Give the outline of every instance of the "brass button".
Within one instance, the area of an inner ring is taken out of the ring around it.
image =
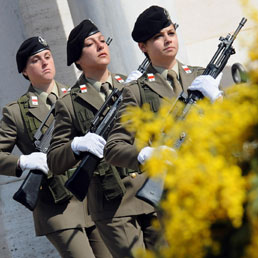
[[[132,172],[134,173],[130,173],[131,178],[136,178],[137,174],[138,173]]]

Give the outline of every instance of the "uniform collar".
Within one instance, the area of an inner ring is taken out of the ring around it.
[[[153,66],[161,75],[166,81],[167,79],[168,71],[169,70],[162,67],[154,66]],[[171,70],[175,71],[177,75],[178,80],[179,78],[179,68],[177,60],[176,63],[172,68]]]
[[[163,98],[166,99],[171,99],[174,95],[173,91],[167,80],[151,65],[147,68],[146,75],[145,84],[149,86],[151,89]]]
[[[43,91],[40,89],[33,87],[38,96],[38,97],[41,101],[42,103],[46,103],[48,95],[50,95],[47,92]],[[59,97],[58,88],[56,84],[56,82],[54,82],[54,86],[52,90],[51,89],[51,93],[54,93],[57,97],[57,98]]]
[[[76,85],[78,85],[74,87],[79,87],[80,89],[82,85],[84,88],[83,92],[81,89],[80,91],[75,93],[77,96],[98,110],[102,105],[104,102],[104,101],[100,94],[96,94],[96,91],[99,92],[93,85],[88,78],[84,78],[86,77],[82,74],[78,80]],[[123,83],[119,82],[121,81],[118,79],[122,77],[118,76],[119,78],[117,79],[115,78],[117,75],[111,73],[108,78],[107,82],[108,82],[113,86],[111,87],[118,88],[120,91],[123,87]],[[93,81],[93,83],[95,82],[96,84],[96,81]]]
[[[37,91],[31,84],[28,90],[27,95],[29,102],[29,112],[40,121],[42,122],[45,118],[49,111],[49,109],[45,101],[44,100],[44,96],[42,99],[42,91]],[[51,115],[49,120],[45,123],[48,127],[53,119],[53,115]]]
[[[94,80],[95,79],[88,78],[84,76],[86,82],[89,82],[99,93],[100,91],[100,89],[102,82]],[[110,73],[106,81],[107,82],[112,86],[112,78]]]

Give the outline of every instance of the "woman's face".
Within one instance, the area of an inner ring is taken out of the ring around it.
[[[101,32],[92,35],[84,39],[84,46],[82,50],[82,53],[80,58],[76,63],[80,65],[83,71],[84,70],[91,69],[95,67],[104,66],[102,65],[107,66],[110,62],[110,56],[109,49],[108,45],[107,45],[104,37]]]
[[[28,60],[25,68],[23,72],[24,75],[28,77],[30,81],[33,86],[45,85],[46,84],[51,83],[55,76],[56,72],[53,57],[50,50],[44,50],[32,56],[30,56]]]
[[[178,51],[178,40],[176,32],[173,24],[171,24],[171,25],[165,28],[164,28],[158,33],[144,43],[139,43],[139,47],[143,52],[147,53],[153,65],[159,66],[162,67],[168,63],[168,62],[172,62],[176,60],[176,56]]]

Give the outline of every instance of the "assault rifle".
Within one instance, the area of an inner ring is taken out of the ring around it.
[[[94,155],[86,151],[79,165],[71,177],[66,181],[65,186],[70,192],[74,194],[77,199],[81,201],[85,198],[88,192],[89,185],[94,172],[99,164],[101,159]],[[99,135],[106,139],[114,123],[118,109],[122,101],[122,92],[115,88],[108,97],[100,109],[96,114],[94,118],[88,131]],[[148,58],[145,58],[138,68],[138,72],[139,71],[143,73],[147,68],[149,64]],[[111,41],[108,40],[107,43],[109,45]]]
[[[68,190],[74,194],[78,200],[82,201],[86,197],[88,190],[89,185],[94,172],[99,164],[101,159],[90,153],[86,151],[82,160],[72,176],[66,181],[65,186]],[[91,124],[90,128],[87,132],[95,133],[101,136],[106,139],[114,123],[118,109],[122,101],[122,92],[117,89],[114,89],[95,116]],[[139,70],[143,74],[149,65],[149,59],[146,57],[143,61],[138,68],[138,72]],[[175,24],[175,29],[179,25]]]
[[[82,160],[71,177],[66,181],[65,186],[69,191],[73,193],[78,200],[83,201],[83,200],[87,194],[89,185],[92,178],[94,172],[99,164],[101,159],[94,155],[88,152],[84,152]],[[115,88],[110,94],[102,106],[96,114],[94,118],[88,131],[89,132],[95,133],[101,136],[105,139],[107,139],[109,133],[114,123],[118,109],[122,101],[122,92]]]
[[[246,22],[247,20],[246,18],[242,18],[236,30],[233,35],[229,34],[224,38],[220,36],[219,40],[222,42],[218,44],[218,48],[202,75],[210,75],[215,79],[218,75],[224,68],[230,56],[236,53],[232,45],[239,32]],[[157,206],[162,198],[163,192],[164,181],[159,178],[148,178],[143,185],[136,195],[138,198],[143,200],[155,206]],[[181,113],[176,119],[181,120],[185,118],[194,103],[203,98],[202,92],[196,91],[190,91],[189,89],[188,94],[183,92],[178,98],[177,100],[183,101],[186,104]],[[175,149],[179,149],[186,137],[186,133],[183,131],[174,146]],[[172,112],[176,105],[177,101],[175,101],[172,108]]]
[[[42,171],[38,170],[30,170],[17,192],[13,195],[13,199],[18,202],[22,204],[27,208],[32,211],[35,209],[38,199],[39,192],[42,181],[44,175]],[[55,107],[54,103],[46,117],[37,130],[34,136],[34,143],[36,150],[40,152],[47,153],[48,148],[49,148],[53,130],[54,128],[54,120],[44,134],[42,132],[43,127],[53,112]]]

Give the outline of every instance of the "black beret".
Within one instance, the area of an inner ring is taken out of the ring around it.
[[[158,6],[151,6],[139,15],[135,23],[132,33],[132,37],[134,41],[139,42],[144,42],[151,38],[156,34],[160,32],[160,30],[172,24],[172,22],[166,9],[163,8]]]
[[[84,20],[71,31],[68,39],[67,46],[67,65],[70,66],[71,64],[79,59],[81,55],[84,42],[85,38],[86,38],[98,32],[100,32],[99,31],[95,24],[89,20],[87,19],[85,20]]]
[[[16,60],[19,74],[20,73],[25,69],[29,57],[34,55],[44,50],[50,49],[49,46],[46,41],[40,36],[36,36],[38,37],[33,37],[29,38],[23,42],[18,50],[16,56]]]

